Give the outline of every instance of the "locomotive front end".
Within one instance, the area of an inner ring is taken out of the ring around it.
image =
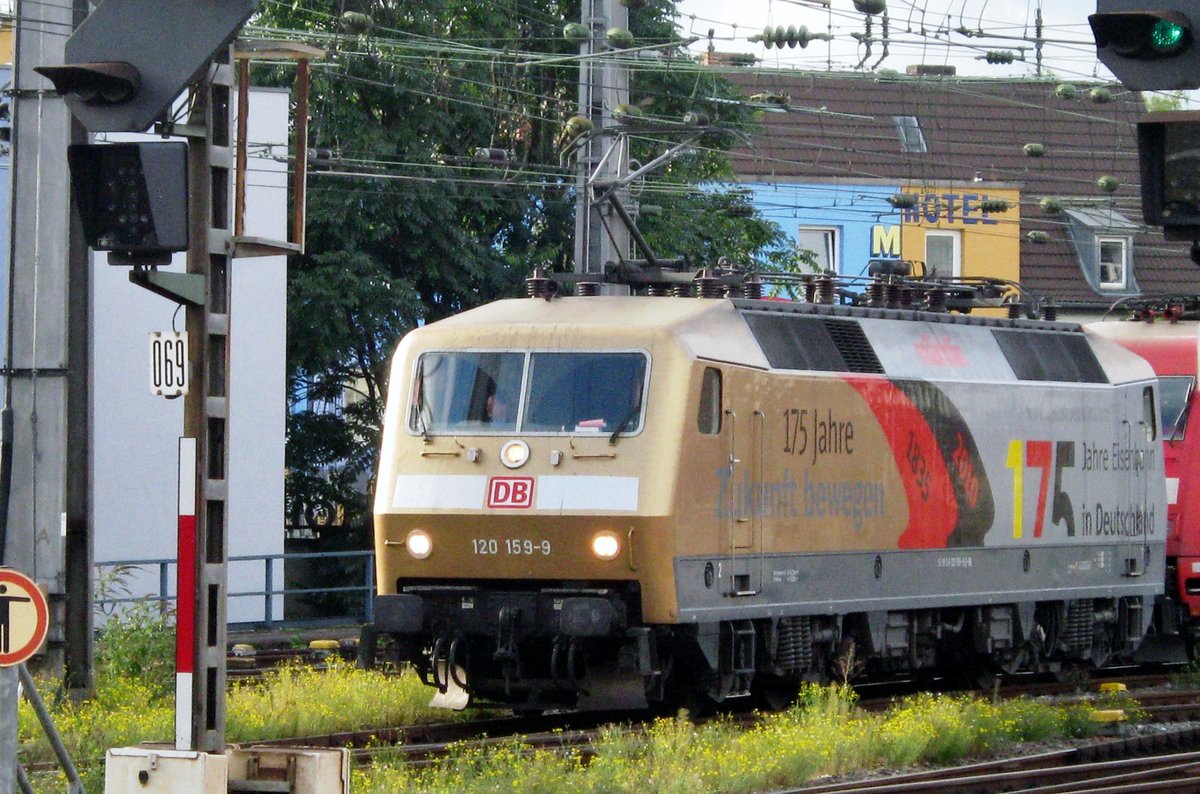
[[[369,633],[392,640],[399,655],[438,690],[433,703],[461,709],[472,698],[534,709],[554,706],[645,707],[645,681],[654,673],[644,610],[663,610],[671,588],[647,594],[644,583],[654,575],[654,563],[644,551],[662,529],[671,478],[654,481],[647,459],[671,459],[679,440],[651,410],[651,371],[671,366],[660,337],[631,318],[623,332],[614,333],[611,321],[592,330],[566,302],[529,301],[504,301],[411,333],[395,356],[375,503],[378,595]]]

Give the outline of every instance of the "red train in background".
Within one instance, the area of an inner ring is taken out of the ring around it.
[[[1118,307],[1131,313],[1129,320],[1093,322],[1089,329],[1140,355],[1149,363],[1159,378],[1162,433],[1167,491],[1168,535],[1166,549],[1166,608],[1160,611],[1164,635],[1176,631],[1186,642],[1187,654],[1192,660],[1200,659],[1200,423],[1189,429],[1189,422],[1197,396],[1196,384],[1200,361],[1200,295],[1126,301]]]

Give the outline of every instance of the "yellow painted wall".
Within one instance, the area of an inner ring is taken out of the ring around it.
[[[962,276],[999,278],[1020,281],[1020,194],[1018,190],[985,188],[968,182],[955,185],[911,185],[904,187],[903,191],[919,196],[916,208],[902,211],[901,255],[906,261],[925,262],[925,231],[929,229],[954,230],[961,232]],[[1004,212],[985,212],[980,205],[986,199],[1005,199],[1010,207]]]
[[[12,64],[14,61],[14,28],[10,25],[0,26],[0,64]]]

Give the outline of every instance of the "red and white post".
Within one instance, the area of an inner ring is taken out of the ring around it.
[[[176,621],[175,742],[176,750],[193,750],[193,677],[195,669],[196,649],[195,617],[197,562],[196,558],[197,504],[196,468],[197,464],[197,439],[181,437],[179,443],[178,498],[178,527]]]

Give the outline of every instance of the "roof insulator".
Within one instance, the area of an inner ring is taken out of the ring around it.
[[[1051,214],[1058,214],[1062,212],[1064,207],[1062,203],[1059,199],[1051,197],[1044,197],[1039,202],[1039,206],[1044,213]]]
[[[562,30],[563,37],[572,43],[577,44],[581,44],[591,39],[591,31],[587,26],[577,22],[572,22],[565,25]]]
[[[1044,144],[1035,142],[1025,143],[1023,147],[1023,151],[1026,156],[1035,158],[1042,157],[1045,153],[1045,148]]]
[[[853,0],[855,8],[859,12],[873,15],[883,13],[886,9],[886,0]]]
[[[592,121],[588,117],[581,115],[573,115],[565,122],[564,127],[559,140],[560,145],[565,146],[584,135],[593,131],[594,125]]]
[[[612,47],[618,49],[625,49],[633,46],[634,42],[634,36],[629,30],[618,27],[611,27],[606,32],[606,41]]]
[[[786,96],[770,92],[762,92],[751,95],[749,98],[751,102],[756,103],[773,105],[784,108],[788,106],[790,100]]]
[[[1055,89],[1054,93],[1057,98],[1064,99],[1074,99],[1078,93],[1078,89],[1073,84],[1060,84]]]
[[[345,30],[351,34],[358,35],[368,33],[373,27],[373,19],[369,16],[362,13],[351,11],[347,11],[340,16],[340,23]]]
[[[1103,175],[1097,179],[1097,185],[1102,191],[1110,193],[1116,191],[1120,184],[1120,181],[1115,177],[1111,175]]]
[[[798,45],[804,49],[812,40],[832,40],[832,36],[825,33],[813,33],[804,25],[799,26],[791,25],[786,27],[782,26],[766,26],[761,33],[749,37],[750,42],[762,42],[766,48],[776,47],[782,49],[785,45],[793,49]]]
[[[624,124],[632,124],[636,123],[644,118],[644,111],[638,106],[625,103],[617,105],[613,110],[612,115],[613,119],[619,123]]]
[[[474,162],[498,165],[504,165],[509,163],[511,159],[510,153],[506,149],[481,147],[475,149],[472,158]]]

